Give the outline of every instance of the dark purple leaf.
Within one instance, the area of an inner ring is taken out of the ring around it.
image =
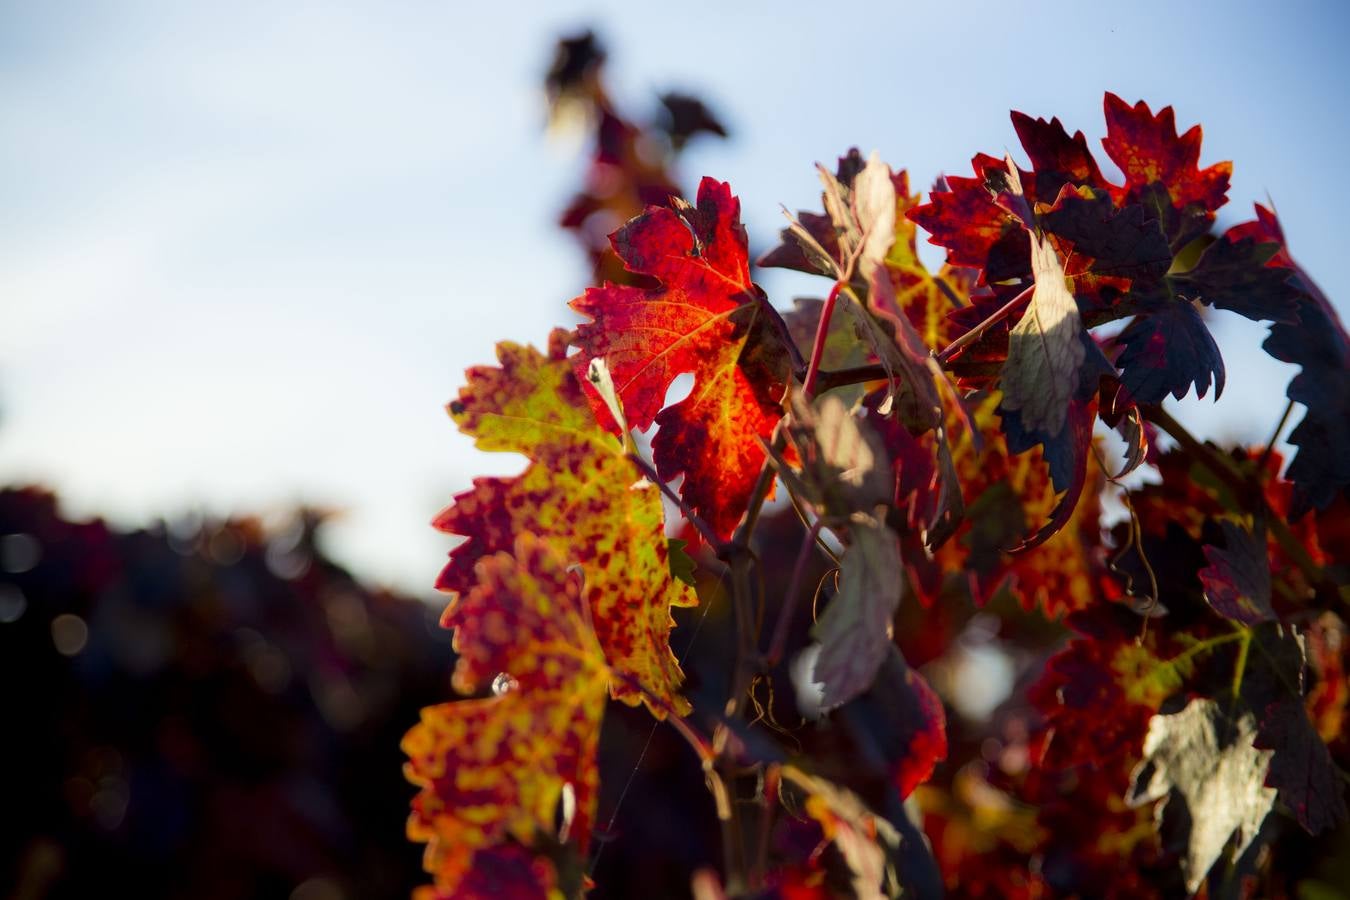
[[[1121,371],[1121,381],[1133,400],[1143,403],[1159,403],[1169,394],[1180,400],[1194,384],[1198,397],[1204,397],[1212,381],[1217,399],[1225,385],[1225,368],[1217,346],[1193,305],[1183,300],[1161,300],[1154,310],[1138,316],[1117,338],[1123,349],[1116,362]]]
[[[1278,791],[1280,800],[1287,806],[1304,829],[1314,836],[1346,822],[1350,817],[1344,797],[1345,786],[1338,773],[1326,745],[1317,733],[1307,715],[1301,697],[1287,696],[1266,708],[1253,744],[1256,748],[1274,751],[1264,784]]]
[[[1209,566],[1199,572],[1206,600],[1220,615],[1245,625],[1251,625],[1274,620],[1276,616],[1271,605],[1271,574],[1266,548],[1246,529],[1228,519],[1219,523],[1224,536],[1224,546],[1207,545],[1202,548]]]

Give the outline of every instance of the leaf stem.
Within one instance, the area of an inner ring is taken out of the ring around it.
[[[781,659],[788,635],[788,631],[794,615],[806,566],[813,545],[817,540],[823,521],[817,518],[805,532],[794,566],[787,591],[780,609],[769,648],[764,660],[765,666],[772,667]]]
[[[817,383],[817,392],[822,393],[840,387],[870,381],[879,380],[889,377],[885,368],[878,363],[859,366],[836,370],[828,370],[819,372]]]
[[[940,365],[945,367],[962,351],[977,340],[991,327],[1010,315],[1017,307],[1029,300],[1035,285],[1030,285],[982,321],[933,355]],[[891,374],[881,364],[869,364],[836,370],[817,371],[813,384],[818,393],[853,384],[887,378]]]
[[[803,392],[808,400],[813,397],[827,340],[830,322],[840,292],[845,283],[841,281],[836,281],[824,302],[814,340],[811,355],[803,382]]]
[[[1010,300],[971,329],[953,341],[936,355],[938,362],[944,366],[955,356],[978,339],[991,327],[1004,319],[1020,305],[1028,301],[1034,291],[1034,284],[1029,285]]]
[[[721,555],[725,544],[702,518],[672,489],[661,478],[653,466],[636,453],[630,453],[626,456],[638,467],[649,480],[656,484],[670,501],[677,505],[681,512],[703,539]]]
[[[1296,402],[1290,399],[1287,403],[1283,413],[1271,436],[1266,443],[1265,448],[1257,464],[1258,477],[1262,477],[1275,446],[1293,411]]]

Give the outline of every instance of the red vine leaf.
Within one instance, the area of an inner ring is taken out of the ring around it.
[[[1117,203],[1122,206],[1148,198],[1152,187],[1160,185],[1171,208],[1183,212],[1190,221],[1169,235],[1174,246],[1179,246],[1212,221],[1214,212],[1225,203],[1232,169],[1231,163],[1223,161],[1201,170],[1199,163],[1202,129],[1197,124],[1178,137],[1172,106],[1163,107],[1155,116],[1143,100],[1131,107],[1116,95],[1108,92],[1104,100],[1107,134],[1102,143],[1108,155],[1125,175],[1125,185],[1113,191]]]
[[[1011,118],[1022,145],[1033,165],[1034,178],[1027,186],[1031,196],[1046,202],[1058,195],[1066,184],[1077,186],[1085,185],[1100,190],[1106,190],[1108,186],[1088,148],[1086,139],[1080,130],[1070,137],[1058,118],[1053,118],[1048,122],[1041,118],[1033,119],[1024,113],[1012,111]]]
[[[576,370],[583,379],[592,359],[605,359],[633,427],[660,426],[653,445],[655,463],[662,478],[686,477],[680,490],[686,502],[722,536],[730,536],[743,513],[765,455],[758,439],[768,438],[781,415],[781,400],[790,369],[781,339],[764,324],[765,310],[758,288],[750,281],[746,234],[739,220],[740,205],[726,184],[705,178],[699,188],[697,206],[652,207],[612,235],[614,248],[630,271],[657,279],[659,286],[649,289],[611,284],[589,290],[570,305],[591,320],[578,327],[575,341],[582,351],[575,359]],[[662,409],[671,382],[684,372],[694,374],[693,393],[675,405]],[[588,391],[598,419],[613,424],[599,397]]]
[[[911,209],[908,213],[910,219],[929,232],[929,242],[947,249],[947,262],[954,266],[964,266],[983,270],[982,280],[987,284],[1022,275],[1029,271],[1029,260],[1022,222],[995,204],[986,183],[992,173],[998,180],[1006,177],[1005,161],[981,153],[971,161],[976,178],[949,176],[930,193],[928,203]]]
[[[806,793],[802,805],[806,814],[819,824],[825,839],[832,842],[840,854],[848,874],[849,895],[864,900],[875,900],[898,895],[900,888],[892,858],[900,842],[900,835],[890,823],[872,813],[857,795],[824,779],[810,775],[791,766],[780,769],[784,783]],[[818,896],[813,890],[806,896]]]
[[[560,894],[556,869],[551,861],[516,844],[506,843],[473,853],[472,868],[451,888],[440,886],[422,886],[413,891],[413,900],[555,900]]]

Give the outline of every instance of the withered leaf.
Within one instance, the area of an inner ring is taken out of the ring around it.
[[[1266,707],[1255,741],[1255,747],[1273,752],[1265,784],[1279,791],[1279,797],[1309,834],[1316,835],[1344,823],[1350,818],[1345,799],[1345,785],[1325,744],[1310,722],[1301,697],[1287,696]]]

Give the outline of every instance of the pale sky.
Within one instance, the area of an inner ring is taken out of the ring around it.
[[[1204,162],[1235,160],[1226,223],[1249,217],[1252,200],[1274,199],[1294,253],[1346,316],[1350,287],[1339,195],[1350,98],[1350,17],[1335,3],[1195,3],[1061,4],[857,3],[849,5],[774,3],[188,3],[164,2],[0,3],[0,484],[40,481],[59,490],[73,515],[100,514],[127,527],[198,508],[219,513],[275,510],[297,500],[347,510],[329,534],[331,550],[363,577],[426,593],[451,542],[426,523],[473,475],[512,472],[520,461],[476,453],[443,414],[468,365],[491,361],[496,340],[543,341],[587,276],[581,253],[553,224],[583,170],[578,148],[546,138],[539,82],[557,35],[592,24],[611,50],[610,80],[626,109],[643,114],[668,87],[700,93],[733,129],[733,140],[698,144],[683,163],[687,185],[710,173],[740,193],[754,248],[767,247],[781,223],[780,209],[818,205],[812,165],[858,144],[927,184],[942,171],[965,175],[975,151],[1019,153],[1007,110],[1058,116],[1100,148],[1102,92],[1177,108],[1178,125],[1204,124]],[[1264,330],[1221,313],[1212,320],[1230,375],[1222,401],[1181,404],[1201,434],[1260,441],[1278,419],[1291,370],[1257,351]],[[780,273],[765,273],[764,286],[780,306],[815,284]]]

